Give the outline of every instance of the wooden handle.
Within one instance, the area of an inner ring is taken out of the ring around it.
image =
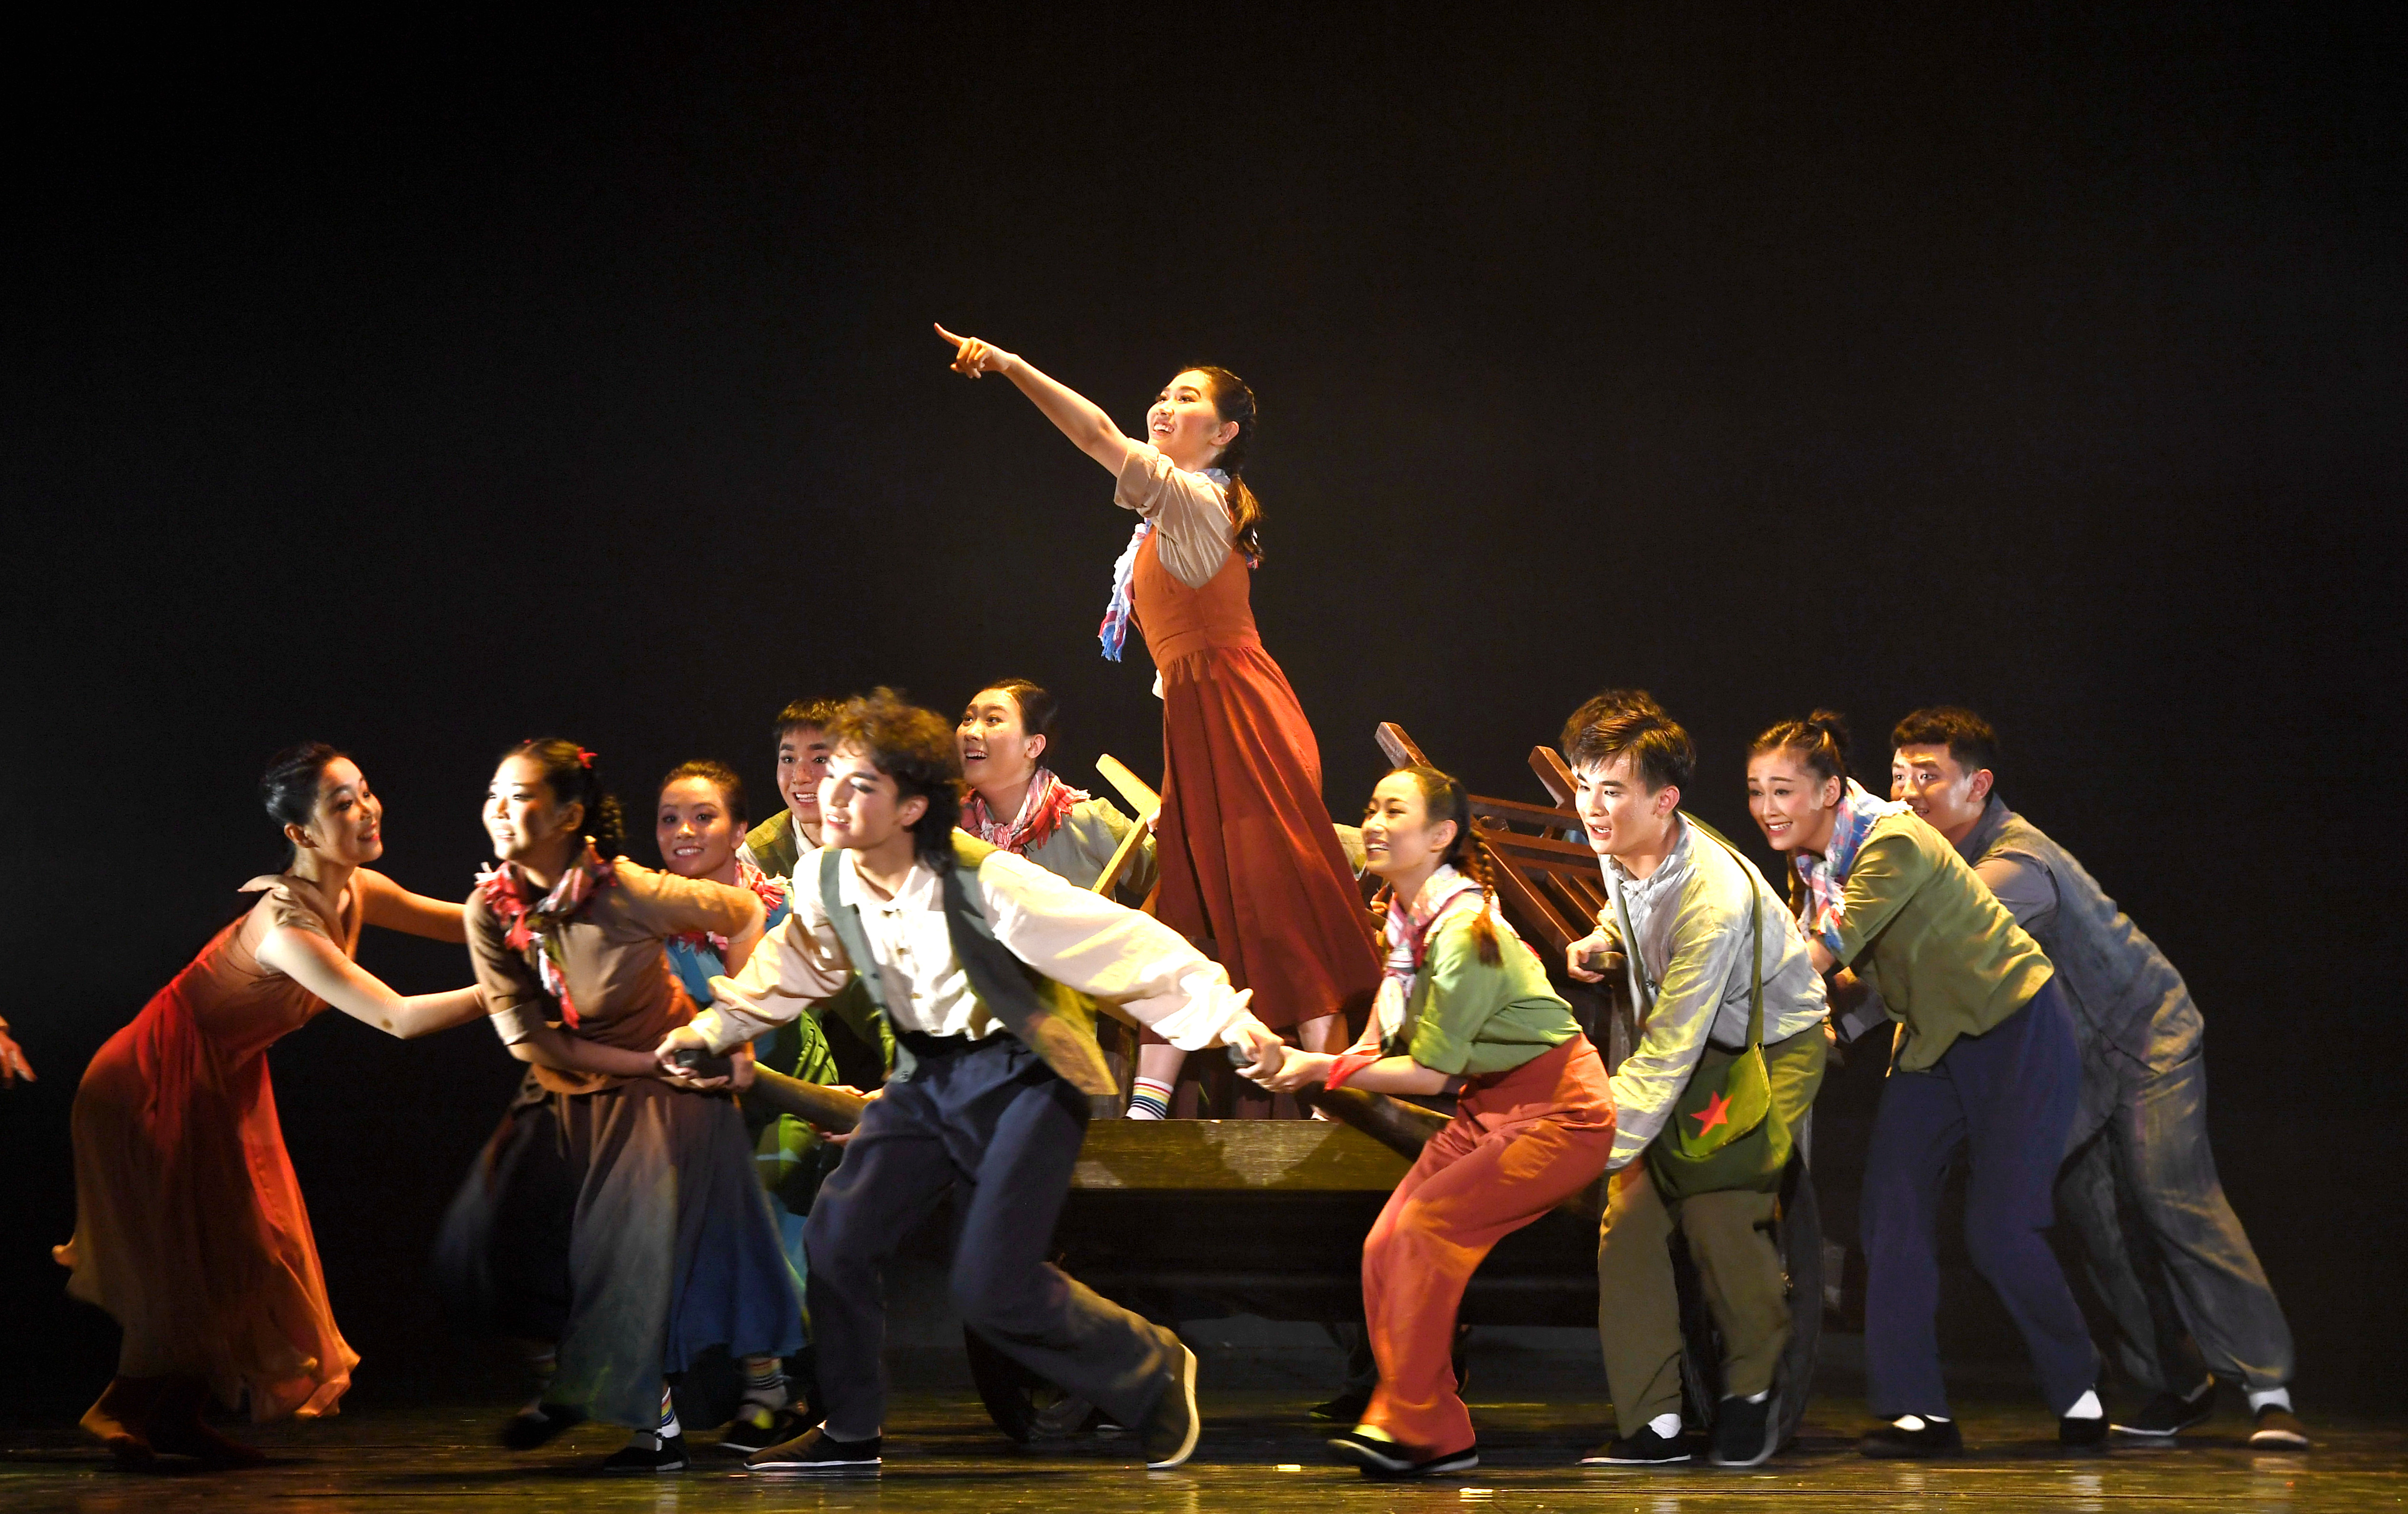
[[[864,1097],[824,1085],[808,1082],[756,1065],[752,1085],[741,1096],[781,1113],[795,1116],[816,1127],[839,1134],[854,1129],[868,1101]]]
[[[1140,779],[1124,764],[1108,753],[1099,755],[1096,761],[1097,770],[1141,818],[1160,808],[1160,795]]]

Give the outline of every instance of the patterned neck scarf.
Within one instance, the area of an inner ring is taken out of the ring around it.
[[[1075,806],[1091,798],[1088,793],[1063,785],[1048,767],[1037,766],[1017,816],[1008,822],[997,820],[981,793],[972,789],[961,810],[960,828],[988,843],[1018,855],[1044,844],[1070,814]]]
[[[1120,663],[1127,631],[1134,615],[1131,586],[1140,546],[1154,528],[1150,521],[1140,521],[1114,564],[1111,593],[1098,634],[1104,659]],[[1207,468],[1199,475],[1226,490],[1231,477],[1220,468]]]
[[[1484,906],[1484,893],[1477,882],[1450,864],[1441,864],[1426,881],[1416,897],[1409,902],[1392,893],[1385,929],[1388,949],[1382,981],[1374,1004],[1383,1046],[1401,1031],[1426,955],[1427,940],[1441,921],[1458,915],[1478,912]]]
[[[1810,936],[1818,937],[1836,956],[1841,950],[1840,928],[1844,917],[1844,884],[1862,844],[1876,821],[1907,810],[1903,802],[1880,800],[1849,778],[1834,817],[1832,833],[1822,856],[1799,851],[1793,862],[1809,895],[1808,910],[1803,922]]]
[[[589,839],[584,851],[540,901],[530,907],[525,899],[530,885],[523,872],[516,864],[505,863],[477,875],[477,886],[488,907],[504,926],[506,946],[522,951],[536,946],[535,964],[542,990],[559,1003],[564,1021],[573,1029],[580,1023],[562,970],[563,950],[558,929],[580,912],[597,890],[614,885],[618,877],[611,860],[602,858]]]
[[[774,913],[786,903],[786,894],[777,882],[750,861],[739,855],[736,860],[738,877],[734,886],[752,892],[762,902],[766,916]],[[688,932],[667,938],[700,950],[706,947],[718,952],[724,960],[728,948],[728,938],[718,932]]]

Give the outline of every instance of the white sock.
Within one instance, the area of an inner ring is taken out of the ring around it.
[[[1746,1395],[1741,1401],[1750,1404],[1756,1404],[1765,1402],[1770,1398],[1771,1390],[1768,1389],[1752,1395]]]
[[[1896,1428],[1912,1433],[1918,1432],[1929,1425],[1946,1424],[1951,1421],[1946,1417],[1908,1414],[1899,1417],[1893,1421]]]
[[[1669,1411],[1655,1417],[1648,1421],[1647,1429],[1665,1439],[1672,1439],[1678,1437],[1683,1426],[1682,1418],[1678,1412]]]
[[[1173,1089],[1170,1085],[1153,1079],[1140,1078],[1133,1080],[1131,1099],[1125,1118],[1135,1120],[1167,1120]]]
[[[2253,1414],[2270,1407],[2291,1412],[2293,1407],[2286,1385],[2261,1390],[2248,1390],[2246,1395],[2249,1407]]]
[[[2096,1419],[2103,1417],[2103,1407],[2095,1390],[2087,1390],[2074,1404],[2064,1412],[2062,1418],[2079,1420]]]

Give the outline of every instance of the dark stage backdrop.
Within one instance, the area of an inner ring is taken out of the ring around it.
[[[532,732],[573,735],[638,804],[675,760],[723,756],[768,793],[768,718],[789,697],[893,683],[946,708],[996,675],[1033,676],[1064,697],[1063,773],[1087,782],[1098,750],[1160,770],[1149,667],[1102,664],[1092,636],[1127,524],[1108,482],[1006,385],[950,376],[931,319],[1021,351],[1135,426],[1156,386],[1186,362],[1227,364],[1263,396],[1255,481],[1270,511],[1255,607],[1321,736],[1333,812],[1352,812],[1380,770],[1371,728],[1395,719],[1482,791],[1538,798],[1523,757],[1598,686],[1652,688],[1698,735],[1697,811],[1740,836],[1744,739],[1818,703],[1850,712],[1877,787],[1888,723],[1921,702],[1970,702],[2006,733],[2005,794],[2074,850],[2185,970],[2205,1007],[2224,1176],[2302,1334],[2304,1406],[2394,1370],[2401,1309],[2397,680],[2405,321],[2398,25],[2311,7],[1971,7],[1972,13],[1560,7],[1498,23],[1456,7],[1308,22],[1296,7],[1111,13],[898,5],[779,10],[753,21],[426,21],[22,41],[0,447],[11,525],[7,1005],[42,1080],[0,1096],[0,1342],[25,1402],[72,1410],[108,1374],[113,1331],[64,1301],[46,1251],[71,1221],[67,1107],[84,1061],[239,906],[233,886],[279,860],[252,786],[268,752],[305,736],[347,744],[386,796],[393,876],[455,897],[484,853],[477,806],[496,750]],[[480,1027],[403,1046],[334,1015],[276,1049],[273,1075],[343,1321],[377,1373],[447,1361],[420,1264],[441,1204],[499,1110],[516,1070]],[[371,937],[363,961],[416,991],[466,980],[459,950]]]

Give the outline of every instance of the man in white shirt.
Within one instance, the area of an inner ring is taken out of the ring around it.
[[[675,1071],[680,1051],[722,1052],[838,993],[854,972],[896,1032],[898,1065],[819,1194],[805,1228],[809,1295],[827,1416],[824,1425],[747,1459],[754,1471],[810,1476],[877,1472],[884,1407],[882,1264],[906,1235],[952,1192],[960,1216],[951,1290],[968,1325],[1034,1372],[1138,1429],[1150,1468],[1182,1464],[1196,1446],[1195,1359],[1174,1334],[1096,1295],[1045,1261],[1094,1097],[1116,1093],[1082,995],[1111,1002],[1181,1048],[1240,1046],[1266,1073],[1282,1058],[1280,1037],[1254,1019],[1223,970],[1166,926],[956,831],[959,767],[952,723],[882,691],[847,705],[829,725],[836,754],[820,796],[824,852],[794,880],[793,912],[735,978],[713,979],[713,1006],[661,1043],[661,1062]]]

